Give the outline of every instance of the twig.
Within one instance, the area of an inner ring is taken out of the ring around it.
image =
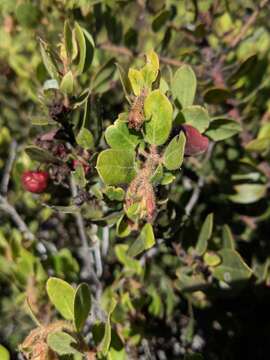
[[[16,156],[17,144],[16,140],[13,140],[10,145],[9,150],[9,154],[8,159],[6,162],[2,179],[1,184],[1,192],[4,196],[7,194],[9,181],[10,179],[10,175],[12,170],[13,164],[15,160]]]
[[[9,151],[9,155],[5,166],[0,188],[1,192],[0,197],[0,210],[8,214],[12,219],[18,228],[22,233],[28,240],[34,240],[35,236],[30,230],[13,205],[11,205],[6,197],[11,173],[14,162],[16,157],[17,143],[14,139],[10,145]]]
[[[191,196],[186,206],[185,207],[185,212],[187,216],[191,216],[190,215],[194,207],[198,201],[200,196],[201,190],[203,188],[205,181],[205,176],[203,175],[201,175],[198,180],[196,187],[195,187]],[[206,154],[202,164],[202,166],[209,161],[210,158],[212,154],[214,146],[214,142],[210,143]]]
[[[259,14],[261,9],[267,4],[269,0],[262,0],[257,8],[252,14],[244,25],[239,33],[234,39],[231,44],[231,48],[235,48],[243,38],[247,32],[250,27],[254,24]]]
[[[78,212],[74,214],[76,221],[77,226],[83,249],[83,255],[82,255],[85,265],[90,277],[99,288],[101,285],[98,279],[97,275],[94,270],[92,255],[90,251],[89,252],[89,247],[86,233],[83,218],[80,212]],[[73,197],[76,197],[78,193],[76,184],[75,183],[73,176],[71,176],[70,179],[70,184],[71,192]]]
[[[137,53],[139,54],[134,53],[130,50],[127,48],[122,46],[118,46],[110,43],[102,43],[104,44],[100,44],[98,47],[106,51],[111,51],[109,52],[115,53],[129,57],[133,57],[135,56],[142,57],[145,55],[142,53]],[[166,57],[160,56],[159,58],[160,62],[165,64],[179,67],[180,66],[184,64],[183,62],[175,59],[173,59]]]
[[[34,240],[35,237],[33,233],[31,232],[26,224],[16,210],[8,201],[4,196],[0,195],[0,209],[4,212],[10,215],[10,216],[19,229],[24,235],[28,240]]]
[[[109,247],[109,228],[108,226],[104,226],[103,228],[102,235],[102,256],[106,257],[105,256],[107,255]]]

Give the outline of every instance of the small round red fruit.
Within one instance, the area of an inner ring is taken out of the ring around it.
[[[34,193],[41,193],[45,191],[48,186],[49,179],[49,175],[48,172],[42,171],[25,171],[22,176],[21,180],[23,186],[25,190]]]
[[[207,137],[202,135],[197,129],[190,125],[182,125],[182,128],[184,132],[186,137],[185,154],[185,155],[190,156],[194,156],[199,155],[203,153],[207,150],[209,145],[209,141]]]

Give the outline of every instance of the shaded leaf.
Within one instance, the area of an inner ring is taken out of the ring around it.
[[[206,109],[200,106],[194,105],[195,106],[190,106],[186,107],[181,111],[181,115],[183,116],[185,123],[190,125],[194,127],[201,133],[203,133],[209,126],[210,122],[210,118]]]
[[[245,204],[253,203],[261,199],[265,196],[266,192],[266,186],[262,184],[241,184],[239,185],[235,185],[234,188],[235,192],[236,190],[236,194],[234,195],[229,196],[230,200],[236,203]]]
[[[241,131],[241,127],[240,124],[235,121],[235,120],[223,118],[216,118],[211,121],[210,126],[206,132],[206,135],[210,137],[212,140],[217,141],[224,140],[231,137],[235,135]]]
[[[219,104],[224,102],[231,97],[231,92],[227,89],[223,88],[219,88],[215,87],[208,90],[204,93],[204,101],[210,104]]]
[[[91,149],[94,145],[94,139],[92,134],[91,131],[86,128],[82,127],[76,137],[76,141],[82,148],[87,149]]]
[[[70,335],[62,331],[58,331],[56,332],[50,333],[47,337],[47,343],[50,348],[58,354],[61,355],[80,354],[80,352],[75,348],[79,346],[76,344],[76,340]]]
[[[229,283],[245,280],[249,279],[252,274],[252,271],[243,260],[239,254],[235,250],[229,249],[224,249],[218,252],[222,260],[221,264],[216,267],[212,270],[213,276],[219,280]]]
[[[128,73],[128,77],[132,88],[135,95],[138,96],[140,95],[144,87],[144,79],[141,71],[140,71],[136,69],[130,68]]]
[[[204,254],[207,248],[208,244],[208,242],[212,234],[213,224],[213,213],[209,214],[208,214],[202,226],[199,236],[197,244],[195,249],[198,255],[200,255],[200,256]]]
[[[182,164],[184,157],[184,153],[186,141],[186,138],[183,132],[180,132],[180,135],[175,136],[171,141],[166,148],[163,156],[164,162],[165,167],[169,170],[174,170],[179,169]]]
[[[87,284],[85,283],[81,283],[76,290],[75,294],[74,303],[74,323],[77,330],[77,331],[81,331],[83,327],[91,309],[91,295],[90,290]]]
[[[34,146],[29,146],[25,148],[25,151],[29,157],[33,160],[40,162],[57,163],[59,163],[59,160],[55,157],[48,151],[33,145]]]
[[[235,241],[232,234],[231,230],[229,226],[225,224],[222,229],[222,240],[223,248],[227,248],[230,249],[235,250]]]
[[[191,67],[187,65],[183,65],[176,71],[173,77],[171,88],[173,98],[177,100],[183,108],[184,108],[193,104],[194,99],[196,91],[197,83],[196,77]]]
[[[138,255],[142,252],[154,246],[155,244],[155,239],[152,226],[152,225],[148,223],[146,224],[145,224],[141,231],[140,235],[138,237],[132,244],[129,248],[127,255],[133,257]]]
[[[68,94],[72,94],[73,92],[74,82],[73,75],[71,71],[70,71],[66,73],[62,79],[60,86],[60,89],[63,93]]]

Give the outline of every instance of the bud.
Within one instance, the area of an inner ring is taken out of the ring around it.
[[[181,127],[185,134],[186,138],[185,155],[190,156],[195,156],[203,153],[208,149],[209,141],[207,137],[200,134],[200,133],[197,129],[190,125],[182,125]]]
[[[76,159],[72,160],[72,168],[75,170],[77,166],[79,166],[81,164],[83,166],[85,174],[87,174],[90,170],[90,166],[86,163]]]
[[[24,189],[30,192],[35,193],[41,193],[45,191],[48,185],[49,177],[49,176],[48,172],[42,171],[25,171],[23,174],[21,179]]]

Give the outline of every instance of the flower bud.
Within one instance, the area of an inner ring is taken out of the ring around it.
[[[25,171],[23,174],[21,179],[24,189],[30,192],[35,193],[41,193],[45,191],[48,185],[49,177],[49,176],[48,172],[42,171]]]
[[[86,163],[76,159],[73,159],[72,162],[72,168],[75,170],[77,166],[79,166],[81,164],[83,166],[85,174],[87,174],[90,170],[90,165],[89,165]]]
[[[209,141],[207,137],[200,134],[200,132],[195,128],[193,126],[185,124],[181,126],[183,131],[184,131],[186,137],[185,154],[185,155],[190,156],[195,156],[203,153],[208,149]]]

